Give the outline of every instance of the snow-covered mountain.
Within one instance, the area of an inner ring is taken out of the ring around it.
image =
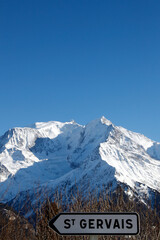
[[[156,191],[160,193],[160,143],[151,140],[141,134],[135,133],[121,127],[116,126],[104,117],[93,121],[84,126],[78,124],[73,121],[64,123],[53,121],[44,123],[40,122],[30,126],[22,128],[15,128],[8,131],[0,138],[0,201],[6,202],[24,197],[28,194],[34,202],[34,197],[35,189],[44,190],[48,195],[52,195],[58,187],[68,192],[77,184],[83,191],[99,189],[111,183],[114,187],[118,182],[123,183],[128,187],[128,195],[131,189],[142,198],[152,192]]]

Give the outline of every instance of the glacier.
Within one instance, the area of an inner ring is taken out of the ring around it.
[[[8,130],[4,135],[0,137],[0,202],[17,202],[29,195],[34,203],[34,195],[36,191],[45,192],[51,197],[58,188],[69,193],[77,184],[83,192],[99,190],[111,184],[113,188],[119,183],[125,184],[128,188],[125,192],[131,193],[131,191],[142,199],[147,196],[149,198],[152,193],[156,192],[160,193],[160,143],[153,141],[141,134],[130,131],[122,127],[115,125],[104,117],[94,120],[83,126],[73,121],[64,123],[56,121],[44,122],[38,122],[23,128],[18,127]]]

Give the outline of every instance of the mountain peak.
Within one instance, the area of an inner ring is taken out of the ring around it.
[[[101,120],[102,123],[108,125],[108,126],[112,124],[112,122],[104,117],[103,115],[100,120]]]
[[[52,192],[59,187],[63,186],[68,188],[68,192],[74,186],[76,177],[76,183],[86,187],[87,182],[91,182],[93,189],[106,185],[114,181],[114,183],[121,182],[126,184],[131,188],[136,188],[137,193],[141,194],[144,190],[144,185],[146,189],[155,189],[160,192],[160,179],[159,175],[160,167],[159,163],[160,155],[160,144],[154,142],[140,134],[135,133],[121,127],[117,127],[109,120],[102,116],[102,117],[92,121],[84,126],[78,124],[73,121],[67,122],[50,121],[48,122],[38,122],[31,126],[23,128],[17,128],[9,130],[5,135],[0,138],[0,174],[1,172],[0,188],[4,190],[0,192],[1,197],[7,188],[6,201],[13,199],[19,191],[25,192],[26,190],[34,191],[33,185],[39,182],[39,188],[43,188],[45,183],[46,189],[52,189]],[[12,187],[6,188],[12,184]]]
[[[86,126],[89,126],[87,125],[94,127],[92,126],[96,126],[97,128],[97,126],[106,125],[108,126],[113,125],[111,121],[107,119],[103,116],[102,117],[95,119],[89,122]]]

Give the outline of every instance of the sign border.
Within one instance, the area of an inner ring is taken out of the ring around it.
[[[115,236],[120,235],[138,235],[140,231],[140,227],[139,214],[136,212],[125,212],[127,213],[121,212],[108,212],[104,213],[96,212],[88,213],[90,212],[83,213],[85,212],[63,212],[58,214],[49,221],[49,227],[57,233],[62,236],[79,236],[100,235],[106,235],[111,236],[111,235]],[[59,231],[53,224],[60,215],[136,215],[137,217],[137,232],[135,233],[105,233],[107,234],[101,233],[88,233],[84,234],[80,233],[72,233],[74,234],[68,233],[60,233]],[[51,225],[52,223],[52,227]]]

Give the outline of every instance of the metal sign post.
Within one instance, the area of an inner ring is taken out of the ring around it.
[[[96,240],[98,239],[98,235],[135,235],[139,233],[139,218],[137,213],[60,213],[49,222],[49,226],[56,232],[61,235],[90,235],[90,239],[92,240]]]
[[[98,240],[98,236],[94,235],[96,236],[92,236],[91,234],[90,239],[91,240]]]

